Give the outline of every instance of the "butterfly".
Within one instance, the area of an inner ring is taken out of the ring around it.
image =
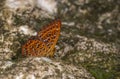
[[[22,55],[25,56],[41,56],[50,57],[54,56],[54,54],[55,46],[58,40],[60,34],[61,22],[59,19],[57,20],[56,20],[52,22],[47,25],[42,29],[40,30],[42,31],[38,31],[36,36],[31,38],[32,39],[30,39],[23,45],[22,46]]]

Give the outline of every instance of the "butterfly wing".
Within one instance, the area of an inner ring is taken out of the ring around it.
[[[27,43],[23,45],[22,48],[22,55],[25,56],[45,56],[45,52],[47,52],[47,48],[45,44],[45,43],[42,42],[42,41],[35,39],[33,40],[29,40],[26,42]]]
[[[41,31],[37,33],[39,34],[37,35],[39,40],[43,41],[46,45],[48,49],[47,51],[47,55],[51,55],[51,56],[55,53],[53,52],[58,39],[60,34],[61,22],[60,20],[57,20],[51,23],[45,28]]]
[[[54,52],[55,46],[59,37],[60,33],[61,21],[59,20],[57,20],[53,22],[48,25],[46,26],[48,27],[43,28],[40,32],[39,31],[37,35],[33,40],[33,38],[28,40],[22,47],[22,55],[25,56],[53,56],[54,54]]]

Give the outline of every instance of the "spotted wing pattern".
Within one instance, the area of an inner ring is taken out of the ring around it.
[[[27,56],[48,56],[52,57],[54,54],[55,45],[56,45],[58,39],[60,34],[61,22],[60,20],[56,20],[46,26],[40,31],[38,32],[36,37],[33,39],[28,40],[22,47],[22,55]]]

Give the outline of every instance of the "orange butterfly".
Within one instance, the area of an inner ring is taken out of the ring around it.
[[[22,47],[22,55],[27,56],[48,56],[52,57],[54,54],[55,45],[56,45],[58,39],[60,34],[61,22],[60,20],[56,20],[54,21],[48,25],[36,34],[38,35],[33,38],[28,40]]]

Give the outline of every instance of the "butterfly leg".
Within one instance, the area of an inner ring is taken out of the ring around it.
[[[49,57],[53,58],[52,57],[54,56],[55,48],[49,52]]]

